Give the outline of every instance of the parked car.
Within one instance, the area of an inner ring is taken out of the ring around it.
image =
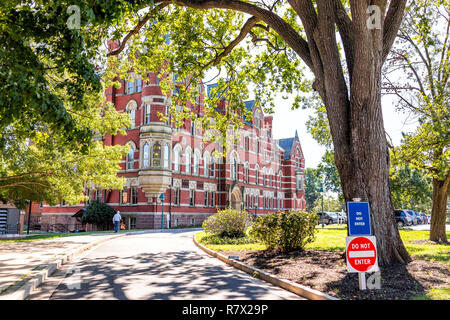
[[[420,215],[420,217],[421,215],[423,219],[425,224],[429,224],[430,222],[430,221],[427,215],[423,213],[419,213]]]
[[[409,226],[413,224],[413,219],[409,213],[408,214],[407,210],[395,210],[394,213],[395,219],[398,227],[402,227],[406,225]]]
[[[331,223],[338,223],[338,219],[340,218],[337,212],[328,212],[326,213],[330,216],[331,220]]]
[[[333,223],[337,223],[337,216],[335,216],[329,215],[333,213],[329,212],[317,212],[317,213],[319,216],[319,220],[318,224],[322,224],[322,217],[323,219],[323,223],[328,225]]]
[[[420,215],[420,214],[412,210],[408,210],[408,212],[409,212],[413,215],[414,215],[417,220],[417,224],[424,224],[423,218]]]
[[[402,211],[404,212],[411,217],[412,221],[412,225],[417,225],[418,223],[417,218],[414,213],[410,210],[407,210],[403,209]]]

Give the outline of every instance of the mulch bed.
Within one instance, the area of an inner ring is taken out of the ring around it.
[[[419,260],[414,260],[406,266],[401,264],[384,267],[380,267],[381,275],[381,289],[359,291],[358,273],[348,273],[346,269],[346,261],[345,254],[341,252],[306,250],[287,253],[272,251],[226,251],[220,252],[226,256],[232,255],[239,256],[239,261],[278,276],[341,299],[348,300],[408,300],[420,295],[424,295],[426,291],[432,288],[448,287],[450,283],[450,267],[444,263]],[[366,279],[371,275],[366,274]]]

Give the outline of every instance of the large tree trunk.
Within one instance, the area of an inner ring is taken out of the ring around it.
[[[354,197],[370,203],[372,232],[376,235],[380,266],[395,263],[409,263],[411,259],[400,237],[394,219],[389,177],[389,153],[384,130],[381,107],[380,90],[371,86],[352,90],[352,97],[349,108],[351,121],[349,130],[350,134],[348,137],[337,134],[334,135],[335,159],[340,176],[345,201],[351,201]],[[335,113],[328,111],[328,117],[331,128],[342,126],[342,121]]]
[[[358,41],[354,41],[352,71],[350,81],[350,98],[342,74],[339,60],[331,49],[335,43],[334,30],[325,24],[318,23],[321,33],[317,38],[318,48],[322,57],[324,70],[323,75],[323,87],[321,95],[326,106],[335,152],[335,160],[339,173],[344,196],[346,201],[351,201],[354,197],[370,203],[372,230],[377,240],[378,258],[380,266],[395,263],[409,263],[411,259],[401,239],[395,223],[389,180],[389,154],[384,127],[381,104],[381,71],[383,63],[383,46],[381,30],[367,30],[365,15],[356,13],[360,11],[365,12],[366,8],[361,2],[354,1],[353,35]],[[318,21],[324,21],[327,17],[323,17]]]
[[[344,159],[346,165],[340,164],[340,173],[344,196],[347,202],[355,198],[370,202],[372,232],[376,236],[379,261],[381,265],[390,264],[395,262],[408,263],[411,259],[401,239],[395,223],[389,180],[389,153],[384,133],[383,122],[381,118],[381,106],[379,98],[364,104],[364,108],[359,108],[351,104],[352,114],[352,123],[351,128],[352,134],[351,141],[348,147],[353,153],[346,155],[341,155],[337,158]]]
[[[431,221],[430,232],[430,240],[437,242],[443,242],[447,243],[446,229],[447,207],[447,203],[449,191],[450,179],[450,172],[444,180],[433,179],[433,188]]]

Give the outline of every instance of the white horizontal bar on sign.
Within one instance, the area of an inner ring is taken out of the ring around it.
[[[368,250],[370,251],[353,251],[349,252],[349,258],[359,258],[374,257],[376,252]]]

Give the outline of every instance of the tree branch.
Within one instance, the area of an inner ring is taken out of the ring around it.
[[[254,25],[259,21],[259,19],[255,17],[250,17],[243,26],[239,34],[216,58],[213,63],[213,66],[217,66],[223,58],[229,54],[246,36],[251,30]]]
[[[320,56],[319,50],[315,42],[314,37],[314,33],[317,28],[318,19],[316,11],[311,1],[312,0],[289,0],[288,2],[300,18],[306,33],[311,57],[314,68],[312,70],[315,75],[317,79],[315,87],[315,90],[319,92],[324,91],[320,88],[323,83],[323,69],[322,60]]]
[[[335,15],[336,23],[340,33],[343,44],[346,57],[347,66],[349,74],[350,84],[351,85],[352,76],[353,72],[354,56],[354,41],[353,24],[344,7],[341,0],[335,0]]]
[[[391,0],[391,2],[384,22],[383,35],[383,45],[382,62],[384,62],[389,53],[394,42],[401,24],[403,15],[407,1],[408,0]]]
[[[243,1],[235,0],[181,0],[177,1],[169,0],[161,0],[161,2],[171,4],[171,3],[196,9],[229,9],[239,11],[253,16],[265,22],[269,27],[277,32],[283,39],[297,54],[314,73],[314,66],[311,59],[308,43],[298,33],[292,26],[274,12]]]
[[[106,56],[114,56],[120,54],[123,50],[124,49],[127,42],[133,35],[137,34],[140,30],[156,12],[162,9],[167,6],[168,6],[169,3],[165,3],[158,6],[157,6],[148,12],[144,17],[124,38],[121,42],[118,48],[109,52]]]

